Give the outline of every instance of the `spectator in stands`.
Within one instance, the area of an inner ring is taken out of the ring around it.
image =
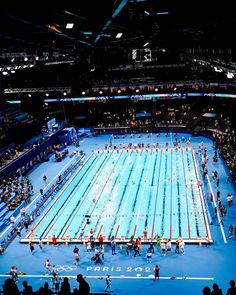
[[[52,290],[48,288],[50,287],[49,286],[48,282],[45,282],[44,285],[44,295],[51,295],[52,294]]]
[[[80,275],[77,275],[77,283],[78,281],[80,285],[79,286],[78,294],[85,295],[89,295],[90,291],[90,287],[89,285],[82,274],[78,274]]]
[[[230,280],[229,285],[230,283],[230,287],[227,291],[226,295],[235,295],[236,293],[235,281],[234,280]]]
[[[32,295],[33,293],[33,291],[32,286],[28,285],[28,282],[24,280],[22,283],[22,285],[24,288],[22,291],[22,295]]]
[[[45,294],[44,291],[45,293],[44,287],[40,287],[34,294],[35,295],[44,295]]]
[[[1,184],[1,190],[2,188],[1,197],[2,201],[6,203],[9,210],[14,210],[21,204],[23,200],[27,203],[29,203],[30,199],[30,197],[33,193],[33,187],[30,182],[28,177],[21,177],[21,179],[18,175],[14,175],[13,178],[4,179]],[[22,217],[25,213],[25,208],[21,208],[20,212]]]
[[[69,278],[67,277],[65,277],[61,285],[61,289],[59,293],[59,294],[64,295],[70,295],[71,289],[69,282]]]
[[[203,288],[203,295],[211,295],[211,291],[210,287],[206,286]]]
[[[219,287],[218,284],[214,283],[213,286],[213,291],[210,293],[213,295],[223,295],[222,291]]]
[[[3,287],[3,289],[4,295],[20,295],[20,293],[18,287],[13,279],[7,278],[9,279],[6,279],[2,287]]]

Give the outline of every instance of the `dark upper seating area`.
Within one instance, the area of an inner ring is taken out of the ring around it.
[[[28,129],[27,125],[33,124],[34,120],[33,116],[14,105],[12,105],[6,102],[2,102],[4,103],[0,103],[0,149],[9,144],[11,144],[16,136],[17,135],[13,133],[16,133],[26,127]]]

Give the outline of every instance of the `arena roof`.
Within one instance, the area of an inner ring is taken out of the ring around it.
[[[140,61],[161,61],[164,54],[171,62],[180,61],[183,55],[207,57],[212,56],[222,60],[233,61],[235,57],[235,49],[234,40],[236,24],[236,20],[232,1],[208,3],[202,0],[197,1],[131,0],[82,0],[78,1],[70,1],[62,6],[59,2],[33,1],[27,4],[23,2],[11,4],[11,0],[8,4],[3,3],[0,12],[0,66],[18,62],[22,58],[27,63],[27,67],[68,63],[79,63],[81,68],[86,67],[93,71],[94,65],[103,65],[111,67],[125,66],[133,60],[140,58]]]

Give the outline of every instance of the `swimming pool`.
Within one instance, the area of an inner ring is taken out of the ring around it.
[[[125,148],[101,149],[93,151],[81,168],[57,197],[35,225],[33,233],[27,235],[21,242],[27,241],[33,238],[36,242],[39,237],[46,241],[55,235],[59,242],[68,239],[72,241],[82,241],[88,238],[90,229],[94,229],[96,239],[101,233],[107,241],[113,237],[118,240],[127,241],[132,235],[136,237],[143,237],[143,231],[146,226],[149,240],[158,235],[173,241],[180,236],[187,242],[211,241],[211,235],[208,224],[207,216],[202,193],[199,183],[194,151],[191,147],[185,148],[139,148],[129,149]]]

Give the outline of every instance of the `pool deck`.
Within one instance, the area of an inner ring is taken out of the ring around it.
[[[201,136],[192,136],[188,134],[179,134],[179,137],[191,138],[191,145],[197,152],[199,142],[203,142],[207,149],[209,157],[208,169],[209,173],[209,179],[213,193],[216,195],[217,185],[211,178],[211,172],[217,169],[220,180],[221,202],[227,207],[227,213],[223,220],[224,237],[218,219],[214,217],[214,204],[209,200],[210,190],[208,180],[202,180],[205,202],[209,211],[209,216],[213,218],[210,227],[213,243],[209,245],[200,243],[186,244],[184,256],[173,252],[170,256],[163,257],[159,248],[155,244],[155,252],[152,257],[152,263],[148,265],[146,257],[147,244],[144,244],[141,250],[141,256],[133,257],[132,251],[128,257],[125,251],[125,247],[118,243],[116,249],[116,255],[112,255],[110,245],[105,245],[105,259],[103,265],[96,265],[91,260],[91,254],[87,253],[84,243],[80,241],[79,246],[81,259],[79,267],[74,264],[73,248],[75,244],[65,242],[57,247],[44,243],[42,252],[36,243],[34,253],[30,252],[28,244],[20,243],[21,238],[17,237],[0,257],[0,285],[2,285],[12,265],[16,265],[18,270],[27,274],[21,277],[18,286],[22,291],[22,281],[26,279],[31,284],[35,290],[48,281],[51,287],[51,276],[45,276],[44,262],[48,259],[56,265],[60,276],[69,276],[72,288],[77,285],[75,277],[79,272],[86,276],[93,292],[104,292],[105,284],[104,278],[107,274],[111,275],[114,293],[123,295],[130,294],[140,294],[147,293],[151,295],[158,294],[170,294],[174,293],[200,295],[204,286],[211,286],[217,282],[225,294],[229,286],[229,280],[236,279],[235,271],[236,255],[236,242],[235,237],[229,238],[228,229],[231,223],[235,228],[236,207],[235,202],[230,208],[227,204],[226,197],[229,192],[236,196],[235,185],[231,182],[227,182],[228,170],[220,156],[217,164],[212,161],[213,155],[212,140]],[[70,159],[68,158],[59,163],[50,161],[39,166],[29,175],[37,193],[44,184],[42,177],[46,173],[49,181],[54,178]],[[173,135],[162,134],[157,137],[153,134],[152,139],[145,134],[140,139],[138,136],[113,139],[113,144],[136,142],[152,143],[157,140],[160,146],[164,147],[166,142],[173,143]],[[80,143],[80,148],[84,150],[87,158],[94,149],[103,149],[105,144],[109,144],[110,136],[103,135],[98,137],[84,138]],[[160,282],[153,282],[153,268],[157,263],[160,267]],[[196,160],[199,166],[202,161],[197,156]],[[77,148],[70,146],[70,153]],[[23,231],[22,236],[28,234]]]

